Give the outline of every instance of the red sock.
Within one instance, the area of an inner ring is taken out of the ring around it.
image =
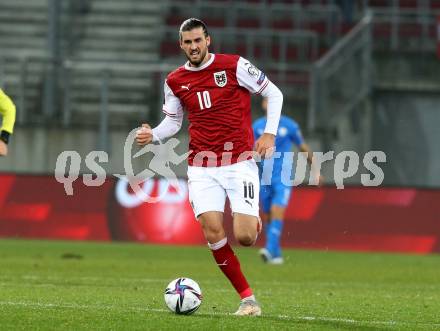
[[[239,261],[229,244],[227,242],[227,238],[225,238],[217,243],[209,244],[217,264],[225,275],[230,281],[233,286],[239,295],[241,299],[248,297],[253,295],[252,291],[246,279],[241,270]]]

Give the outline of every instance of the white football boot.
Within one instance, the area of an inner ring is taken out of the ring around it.
[[[240,305],[238,309],[234,314],[234,315],[239,316],[260,316],[261,314],[261,308],[259,304],[254,300],[245,300],[240,303]]]
[[[269,251],[265,248],[261,248],[259,251],[260,256],[265,263],[269,263],[270,260],[272,260],[272,256]]]
[[[275,257],[267,261],[268,264],[279,265],[280,265],[284,263],[284,261],[283,257],[279,256],[281,257]]]
[[[283,257],[279,256],[280,257],[273,257],[271,254],[266,248],[263,248],[259,250],[259,253],[263,261],[264,262],[269,264],[278,265],[285,263]]]

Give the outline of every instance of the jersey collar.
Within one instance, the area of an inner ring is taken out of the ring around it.
[[[215,55],[216,54],[210,53],[209,53],[211,56],[209,60],[201,66],[199,67],[192,67],[189,65],[189,61],[186,62],[184,66],[186,70],[193,71],[199,71],[204,69],[208,67],[214,61]]]

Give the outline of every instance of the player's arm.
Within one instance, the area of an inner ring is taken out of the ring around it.
[[[254,66],[247,60],[243,58],[240,58],[237,65],[237,79],[239,84],[247,89],[252,93],[259,94],[268,99],[266,128],[265,126],[264,132],[255,144],[255,149],[261,156],[266,157],[270,156],[274,149],[275,138],[277,131],[283,103],[283,96],[279,88],[272,83],[265,75],[265,74]]]
[[[261,95],[268,99],[267,110],[267,117],[266,126],[263,135],[257,140],[256,145],[256,150],[260,155],[264,156],[269,157],[273,154],[275,142],[275,137],[277,133],[282,107],[283,101],[283,97],[282,93],[276,85],[269,81],[266,87],[262,90]],[[267,149],[268,153],[265,153]]]
[[[298,147],[300,152],[308,153],[307,154],[307,161],[311,168],[311,176],[317,176],[319,185],[322,185],[324,182],[324,177],[320,174],[319,170],[314,168],[313,157],[313,152],[309,146],[309,145],[304,142],[302,142]]]
[[[8,144],[10,136],[13,132],[15,122],[16,114],[16,109],[14,104],[10,98],[0,89],[0,113],[2,116],[2,125],[0,129],[0,156],[6,156],[8,152],[7,144]]]
[[[165,81],[164,87],[165,99],[163,110],[166,116],[158,126],[152,129],[148,124],[142,124],[142,127],[136,133],[136,140],[139,145],[145,145],[150,143],[153,141],[161,141],[176,134],[181,128],[183,120],[183,108],[181,104],[180,99],[175,96]]]
[[[319,169],[316,169],[313,160],[313,152],[309,146],[305,141],[303,137],[300,129],[296,123],[290,120],[288,122],[289,134],[291,141],[298,147],[299,151],[303,153],[307,153],[307,161],[311,168],[311,176],[316,176],[318,184],[322,186],[324,178],[320,174]]]
[[[307,153],[307,162],[310,166],[310,176],[315,176],[317,179],[318,186],[324,184],[324,178],[320,173],[320,169],[316,169],[315,167],[315,163],[313,161],[313,152],[307,143],[303,140],[301,140],[301,142],[297,145],[300,152]]]
[[[309,165],[312,165],[313,159],[313,153],[309,146],[309,145],[304,142],[298,146],[299,151],[305,153],[307,153],[307,161]]]

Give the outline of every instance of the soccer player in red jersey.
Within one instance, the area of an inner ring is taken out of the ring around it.
[[[242,300],[235,315],[261,316],[261,309],[242,271],[237,257],[228,243],[223,224],[223,216],[226,197],[229,199],[233,215],[233,229],[235,238],[242,246],[250,246],[254,244],[261,229],[261,221],[259,217],[259,178],[257,164],[250,154],[253,149],[263,158],[273,151],[283,100],[283,94],[264,74],[247,60],[237,55],[217,54],[209,53],[208,49],[211,41],[205,24],[200,19],[190,18],[182,23],[180,30],[180,46],[188,59],[187,63],[169,74],[164,85],[165,100],[163,110],[166,116],[160,124],[152,130],[148,124],[143,124],[136,137],[137,143],[143,145],[170,137],[180,130],[185,111],[189,121],[189,148],[191,152],[188,159],[188,176],[189,198],[196,217],[200,223],[206,239],[217,264],[236,290]],[[251,115],[250,98],[251,94],[260,94],[268,99],[267,123],[263,135],[254,143]]]

